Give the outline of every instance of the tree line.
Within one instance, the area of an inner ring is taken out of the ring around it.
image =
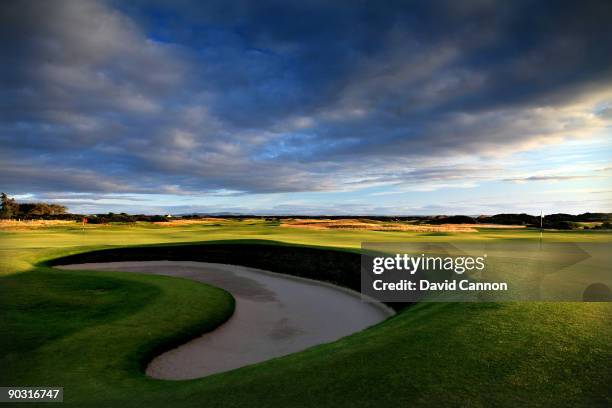
[[[43,219],[52,219],[82,221],[93,224],[105,224],[113,222],[126,223],[131,223],[139,221],[150,222],[163,222],[168,221],[168,217],[161,215],[143,215],[145,214],[132,215],[125,213],[112,213],[87,215],[70,213],[67,211],[67,207],[58,204],[41,202],[29,203],[18,203],[14,198],[10,198],[6,193],[1,193],[0,219],[18,219],[22,220]]]
[[[559,213],[546,215],[542,219],[538,216],[527,214],[507,214],[485,215],[474,217],[462,215],[412,216],[350,216],[346,215],[330,216],[313,216],[303,215],[281,216],[271,216],[236,214],[186,214],[176,217],[184,219],[213,218],[242,220],[256,218],[271,222],[278,222],[284,218],[341,219],[350,218],[397,222],[415,222],[421,224],[483,224],[522,225],[528,227],[538,227],[567,230],[576,229],[612,229],[612,213],[587,213],[576,215]],[[84,221],[94,224],[104,224],[114,222],[128,223],[141,221],[148,222],[161,222],[168,221],[169,217],[161,215],[153,215],[118,213],[109,212],[105,214],[85,215],[68,213],[66,207],[58,204],[40,202],[34,203],[17,203],[14,198],[9,198],[6,193],[1,193],[0,219],[58,219]]]
[[[59,216],[67,213],[67,207],[58,204],[41,202],[31,203],[19,203],[13,198],[9,198],[7,194],[3,192],[1,196],[0,218],[5,219],[24,219],[41,218],[51,216]]]

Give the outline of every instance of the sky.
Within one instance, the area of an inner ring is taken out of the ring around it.
[[[235,212],[260,214],[363,215],[491,214],[506,212],[551,213],[612,212],[612,2],[606,1],[266,1],[111,1],[86,0],[8,1],[0,6],[0,189],[22,201],[57,202],[78,213],[124,212],[147,213]]]

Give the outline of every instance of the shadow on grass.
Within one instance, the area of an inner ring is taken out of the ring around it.
[[[327,282],[359,292],[361,288],[360,270],[361,266],[361,257],[358,250],[333,249],[321,247],[296,245],[264,240],[238,240],[234,241],[218,241],[197,243],[112,248],[70,255],[48,261],[44,265],[76,264],[81,263],[166,260],[173,261],[196,261],[238,265]],[[404,309],[409,303],[394,302],[387,305],[397,311]]]

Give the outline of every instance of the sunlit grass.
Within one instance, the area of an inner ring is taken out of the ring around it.
[[[609,303],[420,304],[377,326],[334,343],[322,345],[291,356],[202,379],[178,382],[153,380],[144,376],[142,359],[169,341],[192,337],[219,324],[231,314],[232,299],[221,290],[182,279],[108,272],[61,271],[37,265],[42,261],[77,252],[117,246],[244,239],[265,239],[288,243],[343,248],[359,248],[362,241],[451,241],[540,239],[539,230],[481,230],[477,232],[446,233],[439,235],[415,232],[316,230],[279,227],[259,220],[163,226],[153,224],[52,226],[28,230],[0,231],[0,382],[4,385],[64,385],[67,406],[179,406],[389,406],[610,406],[612,311]],[[611,242],[610,233],[579,230],[575,232],[544,232],[544,240],[556,241]]]

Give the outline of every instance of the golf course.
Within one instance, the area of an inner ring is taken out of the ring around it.
[[[149,0],[7,0],[0,7],[0,407],[127,408],[612,408],[612,1],[487,1]]]
[[[235,369],[189,380],[161,380],[146,375],[146,367],[155,357],[214,330],[233,317],[237,300],[227,291],[213,285],[174,276],[103,269],[59,269],[53,265],[125,261],[195,261],[239,265],[318,280],[350,288],[354,282],[334,266],[333,259],[358,259],[361,242],[405,242],[524,241],[540,239],[540,230],[528,228],[484,228],[455,232],[291,228],[261,219],[222,220],[166,225],[142,222],[92,225],[70,222],[33,227],[15,224],[0,230],[0,385],[64,387],[64,405],[73,407],[145,407],[384,406],[434,407],[439,406],[552,406],[603,407],[612,405],[612,304],[603,302],[425,303],[393,306],[398,313],[364,330],[306,350]],[[545,242],[579,242],[612,243],[612,233],[604,230],[543,231]]]

